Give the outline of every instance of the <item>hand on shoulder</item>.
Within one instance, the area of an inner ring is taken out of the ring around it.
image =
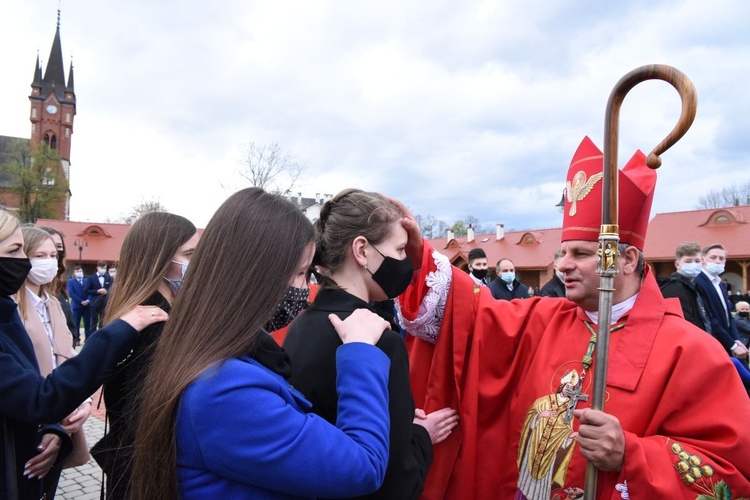
[[[329,314],[329,319],[344,344],[355,342],[360,342],[375,345],[379,340],[383,332],[389,328],[389,323],[376,314],[366,309],[356,309],[347,319],[342,321],[339,317],[334,314]]]

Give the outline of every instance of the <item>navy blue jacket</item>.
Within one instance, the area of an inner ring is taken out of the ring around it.
[[[82,283],[79,283],[77,278],[73,277],[68,280],[67,284],[68,294],[70,298],[70,305],[73,310],[80,310],[88,307],[88,305],[85,306],[81,304],[85,300],[90,300],[89,295],[85,291],[87,284],[87,278],[82,278]]]
[[[739,336],[735,322],[731,314],[732,305],[727,298],[727,293],[724,283],[720,284],[723,296],[719,297],[713,284],[703,271],[694,278],[694,282],[702,298],[711,323],[711,333],[731,355],[731,348],[739,338]],[[722,300],[726,306],[725,311]]]
[[[512,284],[512,290],[509,290],[506,283],[502,279],[497,278],[488,285],[493,297],[499,300],[508,300],[530,298],[528,291],[528,287],[518,280],[514,280]]]
[[[22,476],[24,463],[37,454],[36,448],[42,433],[54,432],[61,436],[63,447],[58,455],[58,462],[70,452],[72,444],[66,433],[56,424],[72,412],[103,383],[106,373],[128,354],[138,337],[136,330],[123,321],[119,320],[92,335],[79,355],[66,361],[45,378],[40,373],[31,341],[20,319],[15,302],[8,297],[0,297],[0,417],[4,418],[14,437],[17,478],[20,499],[40,498],[42,481],[29,480]],[[5,451],[5,437],[0,433],[0,446],[3,451],[0,456],[0,498],[6,498]]]
[[[96,291],[103,287],[100,283],[98,274],[94,273],[93,275],[86,277],[84,283],[85,285],[84,294],[89,295],[90,305],[92,309],[102,309],[106,306],[108,295],[99,295]],[[109,292],[112,283],[110,274],[106,273],[103,275],[104,279],[104,288]]]

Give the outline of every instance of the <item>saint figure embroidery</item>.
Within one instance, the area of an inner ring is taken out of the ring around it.
[[[515,500],[549,500],[552,490],[564,487],[567,470],[573,455],[576,434],[573,430],[572,423],[566,416],[570,414],[578,401],[583,399],[580,389],[581,381],[576,370],[570,370],[561,378],[559,386],[555,394],[546,395],[536,400],[528,411],[523,427],[519,444],[517,460],[519,475]]]

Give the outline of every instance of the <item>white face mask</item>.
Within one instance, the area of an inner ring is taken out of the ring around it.
[[[110,277],[115,277],[116,275],[116,270],[110,270],[109,273]]]
[[[512,284],[515,279],[515,273],[513,272],[502,272],[501,275],[501,280],[507,284]]]
[[[57,259],[53,258],[32,258],[30,260],[32,267],[28,275],[29,281],[36,285],[44,285],[49,283],[56,277],[58,269]]]
[[[78,279],[82,279],[84,277],[84,273],[81,271],[76,271],[74,274],[74,276]]]
[[[97,271],[98,274],[104,276],[102,275],[106,274],[106,269],[102,268],[99,268]]]
[[[701,272],[702,266],[698,261],[693,263],[682,263],[680,267],[680,273],[685,276],[691,278],[695,278]]]
[[[707,272],[713,276],[719,276],[724,272],[725,268],[724,264],[715,263],[711,262],[707,262],[705,267]]]

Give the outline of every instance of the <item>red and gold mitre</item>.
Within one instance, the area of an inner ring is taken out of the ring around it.
[[[598,241],[601,226],[603,182],[603,154],[594,144],[589,137],[585,137],[579,146],[571,162],[567,176],[562,237],[562,241],[575,240]],[[638,150],[623,169],[619,170],[619,229],[620,241],[634,246],[643,251],[657,173],[646,165],[646,155]]]

